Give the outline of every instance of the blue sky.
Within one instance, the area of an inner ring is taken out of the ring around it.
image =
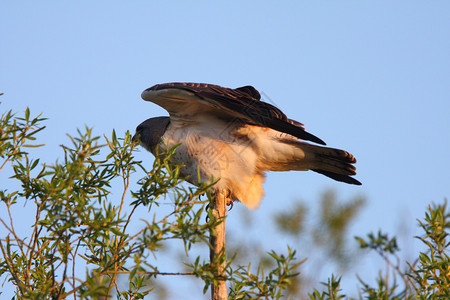
[[[291,118],[304,123],[308,131],[323,139],[329,146],[346,149],[358,158],[358,179],[363,183],[362,187],[348,186],[311,172],[272,173],[268,175],[265,186],[266,196],[255,216],[262,219],[275,209],[289,205],[291,199],[300,198],[310,202],[316,201],[325,188],[335,189],[342,198],[363,194],[368,200],[365,210],[354,226],[354,233],[362,235],[371,230],[396,231],[402,223],[414,226],[429,203],[441,201],[450,195],[450,17],[450,1],[296,1],[276,2],[262,1],[232,2],[180,1],[169,2],[137,1],[132,2],[104,1],[70,3],[66,1],[3,1],[0,5],[0,74],[1,110],[23,111],[26,107],[49,118],[46,129],[40,136],[46,146],[35,153],[48,163],[63,155],[57,145],[68,141],[65,133],[74,133],[85,125],[93,127],[96,134],[110,134],[113,128],[118,132],[132,131],[145,118],[167,114],[164,110],[140,99],[141,90],[158,83],[177,81],[206,82],[231,87],[253,85]],[[152,164],[152,157],[143,151],[137,157]],[[237,206],[235,210],[245,210],[245,206]]]

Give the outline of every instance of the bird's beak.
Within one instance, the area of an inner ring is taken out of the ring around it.
[[[132,142],[135,142],[140,141],[139,136],[140,138],[140,134],[139,133],[135,133],[133,137],[132,138]]]

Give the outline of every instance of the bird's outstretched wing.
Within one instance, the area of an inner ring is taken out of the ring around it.
[[[154,102],[168,111],[172,120],[177,120],[181,119],[185,122],[194,121],[198,120],[200,116],[210,115],[222,119],[229,120],[238,119],[245,124],[249,124],[269,128],[289,134],[303,140],[307,140],[324,145],[325,142],[313,135],[305,131],[302,124],[296,121],[289,119],[282,111],[270,104],[259,100],[261,97],[258,91],[252,86],[245,86],[235,89],[227,88],[216,85],[200,83],[181,83],[175,82],[173,83],[158,84],[147,89],[141,95],[144,100]]]

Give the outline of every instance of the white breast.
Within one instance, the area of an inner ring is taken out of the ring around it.
[[[234,127],[241,124],[226,123],[215,119],[214,122],[207,122],[212,125],[207,128],[201,124],[190,124],[186,126],[180,122],[171,122],[163,137],[163,141],[169,148],[180,143],[172,160],[185,166],[181,169],[181,175],[189,177],[188,181],[196,185],[199,181],[208,183],[212,180],[221,179],[214,188],[221,189],[229,189],[233,200],[239,200],[251,208],[256,208],[264,194],[262,187],[264,176],[256,169],[257,155],[246,136],[237,135]]]

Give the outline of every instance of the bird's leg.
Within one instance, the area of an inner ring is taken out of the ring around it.
[[[234,203],[232,199],[231,198],[231,192],[228,188],[226,191],[226,206],[230,207],[228,209],[229,212],[234,207]],[[207,213],[210,208],[210,204],[208,203],[205,208],[205,210]],[[211,194],[215,199],[216,194],[214,190],[213,192],[212,190]],[[206,216],[206,222],[210,221],[209,220],[209,216]],[[202,195],[204,195],[203,193]]]

